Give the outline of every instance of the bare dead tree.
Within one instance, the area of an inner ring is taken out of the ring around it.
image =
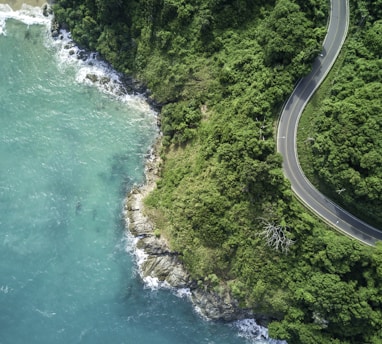
[[[337,189],[336,191],[339,195],[343,192],[346,191],[346,188],[340,188],[342,189]]]
[[[263,227],[263,231],[257,234],[265,239],[267,245],[272,248],[283,253],[287,254],[290,246],[294,244],[294,241],[287,236],[287,228],[281,225],[277,225],[262,218]]]

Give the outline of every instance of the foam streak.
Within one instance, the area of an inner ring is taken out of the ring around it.
[[[0,4],[0,35],[6,35],[6,21],[9,19],[14,19],[22,22],[28,25],[43,25],[48,27],[51,22],[52,17],[45,17],[42,12],[41,8],[28,5],[24,4],[20,10],[14,11],[9,5],[5,4]]]

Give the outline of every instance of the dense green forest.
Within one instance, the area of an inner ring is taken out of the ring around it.
[[[382,109],[382,22],[381,17],[382,1],[366,2],[359,1],[354,8],[355,24],[349,35],[346,45],[346,49],[340,59],[341,68],[336,72],[321,98],[312,111],[308,135],[309,139],[304,145],[307,152],[302,153],[308,156],[307,162],[311,167],[312,180],[316,180],[316,185],[345,208],[350,210],[366,221],[382,229],[382,218],[380,212],[382,208],[382,135],[381,131]],[[306,165],[305,169],[310,170]]]
[[[162,104],[161,123],[163,138],[161,177],[157,188],[146,201],[148,211],[156,223],[159,233],[168,239],[173,249],[181,253],[183,261],[196,281],[216,291],[229,288],[242,305],[270,318],[269,328],[271,336],[293,343],[382,343],[382,245],[372,249],[330,230],[311,215],[294,197],[281,168],[281,157],[276,153],[275,128],[280,109],[296,81],[309,71],[311,61],[319,52],[325,33],[329,2],[324,0],[63,0],[58,0],[54,9],[58,22],[68,24],[74,38],[79,44],[97,51],[117,69],[142,81],[150,90],[151,97]],[[369,1],[355,11],[354,22],[364,21],[358,29],[360,54],[377,54],[381,51],[374,42],[373,52],[366,49],[362,39],[378,42],[378,27],[371,14],[367,18],[360,10],[375,14],[382,9],[380,1]],[[372,108],[379,89],[376,78],[373,85],[359,76],[369,90],[355,90],[336,84],[337,106],[346,97],[371,97],[368,107]],[[349,105],[341,106],[338,115],[360,120],[353,114],[350,100],[345,100]],[[370,67],[378,76],[377,63],[361,67],[348,63],[366,76]],[[328,102],[323,109],[323,116],[336,107]],[[314,144],[317,151],[324,149],[318,144],[325,141],[317,137]],[[376,156],[370,155],[368,164],[378,166]],[[379,131],[370,122],[363,130]],[[362,117],[369,122],[366,109]],[[331,175],[329,164],[324,173]],[[321,128],[328,128],[323,120]]]

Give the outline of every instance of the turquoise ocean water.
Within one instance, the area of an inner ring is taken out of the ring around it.
[[[139,344],[206,343],[233,344],[271,342],[257,340],[257,327],[250,321],[233,324],[214,323],[202,319],[193,309],[189,301],[168,290],[154,290],[144,285],[137,271],[131,242],[125,232],[122,210],[125,196],[133,184],[144,182],[144,159],[157,134],[155,115],[140,97],[121,96],[118,91],[117,75],[95,60],[90,64],[70,57],[62,42],[52,40],[48,33],[48,21],[28,8],[24,12],[12,13],[7,6],[0,5],[0,338],[0,344],[37,343],[135,343]],[[107,78],[97,86],[91,84],[85,77],[88,72]]]

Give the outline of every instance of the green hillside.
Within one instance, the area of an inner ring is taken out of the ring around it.
[[[229,288],[244,306],[270,318],[269,330],[272,337],[285,339],[290,343],[382,343],[382,246],[372,249],[330,230],[304,209],[294,197],[281,168],[281,157],[276,153],[275,130],[280,109],[297,80],[309,71],[311,62],[319,52],[325,33],[329,3],[325,0],[143,0],[59,0],[55,6],[55,13],[59,22],[68,24],[74,38],[79,44],[97,51],[117,69],[139,80],[147,86],[151,97],[161,104],[161,128],[163,132],[161,179],[157,188],[146,201],[147,208],[158,227],[157,232],[168,239],[173,249],[181,253],[183,261],[196,281],[216,291]],[[369,2],[372,9],[382,8],[377,1]]]
[[[353,9],[354,25],[348,36],[345,49],[341,56],[336,70],[316,97],[318,100],[312,103],[303,118],[304,123],[300,135],[300,152],[306,159],[302,159],[304,169],[319,188],[344,207],[363,219],[382,229],[382,219],[380,211],[382,207],[382,135],[381,131],[382,109],[382,22],[381,18],[382,10],[382,2],[357,1]]]

